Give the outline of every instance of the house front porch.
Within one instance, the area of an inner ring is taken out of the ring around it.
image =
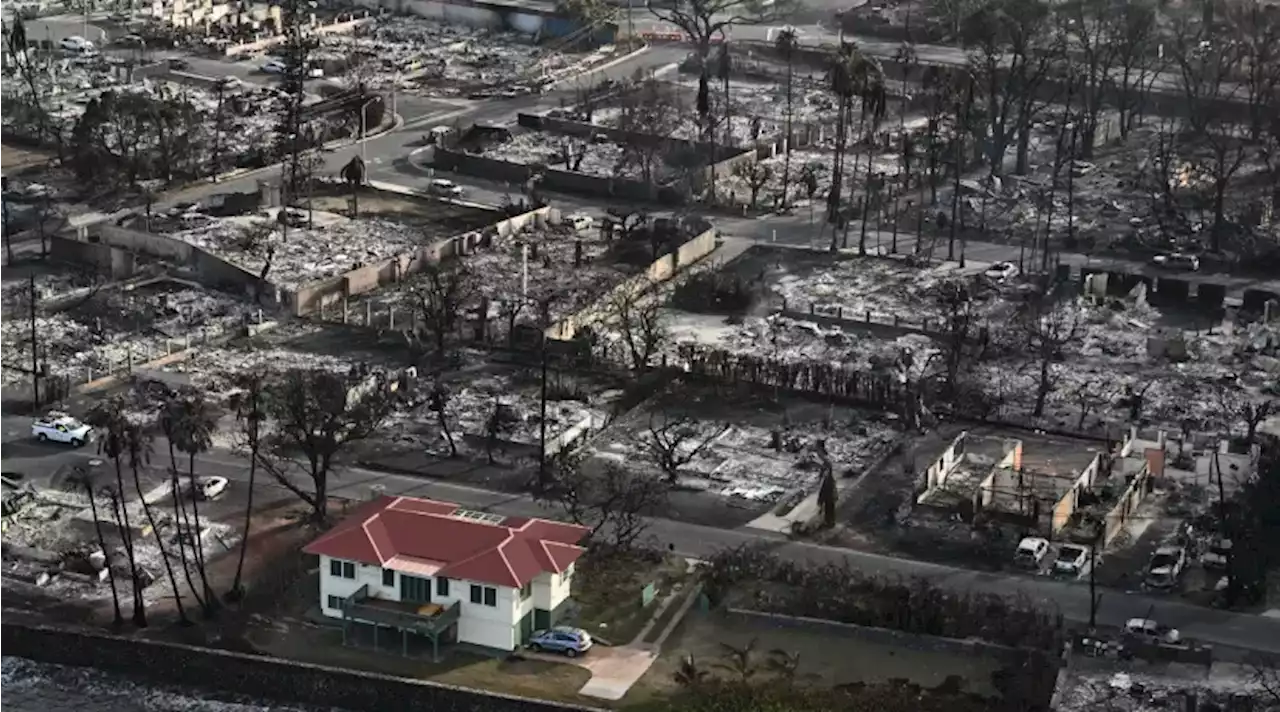
[[[380,631],[385,628],[400,634],[401,654],[406,657],[410,656],[411,638],[423,638],[430,642],[433,661],[439,661],[440,642],[454,642],[457,638],[457,625],[461,611],[460,603],[456,601],[449,604],[399,602],[371,597],[366,584],[358,589],[343,601],[342,611],[343,645],[352,645],[355,641],[353,626],[368,626],[372,631],[374,648],[380,648]]]

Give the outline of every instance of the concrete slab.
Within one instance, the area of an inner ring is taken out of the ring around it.
[[[657,651],[630,646],[610,648],[599,648],[592,650],[588,656],[580,660],[577,664],[591,672],[593,678],[579,691],[582,695],[609,700],[619,700],[646,673],[657,657]]]

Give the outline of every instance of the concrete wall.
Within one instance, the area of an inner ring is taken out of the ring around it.
[[[668,186],[654,185],[638,179],[618,178],[548,168],[541,170],[543,190],[599,197],[604,197],[676,205],[684,203],[684,196],[678,191]],[[510,183],[523,183],[533,175],[535,167],[531,164],[504,161],[459,151],[436,147],[431,164],[443,170]]]
[[[925,475],[926,483],[926,490],[917,499],[917,503],[922,503],[929,493],[945,484],[948,475],[963,456],[964,448],[964,442],[967,436],[966,430],[954,438],[948,447],[943,452],[927,469]]]
[[[103,244],[173,263],[194,273],[198,281],[203,285],[245,295],[255,299],[262,295],[273,301],[277,290],[275,286],[262,280],[256,275],[193,245],[162,234],[155,234],[103,224],[97,224],[74,233],[67,233],[64,237],[81,242]]]
[[[1107,546],[1123,529],[1149,490],[1151,477],[1150,470],[1144,466],[1133,479],[1120,497],[1116,505],[1107,514],[1104,519],[1104,533],[1103,546]]]
[[[636,295],[670,279],[681,269],[685,268],[706,256],[716,249],[716,231],[711,228],[681,245],[676,252],[667,254],[650,264],[646,271],[623,282],[580,311],[565,318],[547,329],[546,334],[548,338],[566,340],[574,338],[579,329],[610,317],[612,310],[611,304],[619,295],[626,294]]]
[[[385,712],[389,710],[430,710],[434,712],[595,712],[594,708],[542,701],[405,678],[295,662],[275,658],[89,632],[24,625],[7,619],[0,628],[4,653],[48,663],[97,668],[109,673],[133,676],[154,683],[194,687],[205,691],[209,696],[233,701],[238,696],[273,700],[283,704],[347,709],[356,712]]]
[[[57,236],[48,236],[50,253],[53,260],[92,266],[100,274],[107,276],[112,280],[121,280],[131,278],[136,270],[136,260],[134,254],[119,248],[112,247],[108,245],[82,242]]]
[[[1080,496],[1084,492],[1092,489],[1101,464],[1101,454],[1097,454],[1083,470],[1069,491],[1060,498],[1053,508],[1051,525],[1053,533],[1057,533],[1065,526],[1078,505]]]
[[[437,264],[443,259],[464,253],[478,242],[483,231],[505,236],[533,225],[543,224],[557,214],[554,208],[544,207],[508,218],[502,219],[483,229],[448,238],[392,257],[382,262],[364,266],[338,276],[306,285],[287,295],[292,313],[299,316],[317,312],[327,303],[374,290],[384,285],[398,282],[407,276],[423,271],[429,264]]]

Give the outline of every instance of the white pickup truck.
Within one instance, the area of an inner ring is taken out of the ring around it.
[[[87,425],[64,413],[51,413],[34,421],[32,428],[32,436],[41,442],[50,441],[70,444],[76,447],[82,446],[92,439],[92,428]]]

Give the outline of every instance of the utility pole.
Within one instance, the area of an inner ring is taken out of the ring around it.
[[[217,86],[217,101],[215,115],[213,158],[213,164],[211,168],[211,179],[216,179],[220,172],[221,152],[221,135],[223,110],[224,88],[224,84],[220,82]]]
[[[14,261],[14,255],[12,243],[12,235],[10,225],[10,221],[8,195],[9,186],[7,176],[0,178],[0,216],[2,216],[2,225],[7,261],[8,264],[12,265]]]
[[[955,169],[954,180],[948,243],[948,261],[953,261],[955,257],[955,243],[961,183],[961,166],[963,162],[963,142],[961,132],[961,108],[958,100],[954,106],[955,110],[956,122],[953,138]]]
[[[39,353],[37,323],[37,295],[34,271],[29,276],[29,303],[30,337],[32,353],[32,360],[33,410],[38,410],[40,406],[40,393],[39,386],[40,376]]]

